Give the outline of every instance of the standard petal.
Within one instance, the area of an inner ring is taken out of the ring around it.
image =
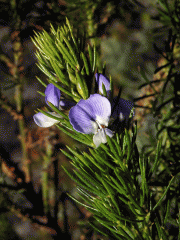
[[[95,76],[97,84],[98,84],[99,90],[100,93],[103,94],[103,91],[102,84],[104,84],[107,94],[108,97],[110,94],[111,89],[110,86],[110,80],[102,74],[98,73],[96,73]]]
[[[82,133],[88,134],[97,132],[98,126],[96,122],[95,123],[94,118],[91,114],[92,113],[92,109],[90,109],[88,105],[84,104],[87,100],[85,100],[81,99],[75,106],[70,109],[69,114],[69,118],[70,122],[75,130]]]
[[[89,106],[87,107],[91,110],[90,113],[92,117],[93,115],[93,119],[95,119],[101,125],[109,126],[108,125],[109,120],[111,113],[111,105],[108,99],[107,98],[102,96],[98,94],[94,94],[90,95],[89,99],[85,100],[87,102],[84,104]]]
[[[120,121],[123,121],[124,119],[128,120],[130,113],[130,112],[134,105],[132,104],[134,103],[128,100],[126,100],[122,98],[119,99],[117,103],[117,98],[116,96],[113,100],[112,105],[113,112],[112,113],[112,117],[116,119],[117,118],[119,118]]]
[[[36,114],[33,117],[36,124],[40,127],[49,127],[55,124],[56,123],[60,122],[59,121],[50,117],[49,117],[44,114],[40,112]],[[60,115],[54,112],[47,112],[52,115],[60,118]]]
[[[61,95],[60,90],[51,83],[47,85],[45,92],[45,101],[47,105],[49,101],[51,104],[52,102],[52,104],[58,108],[59,108],[60,97]]]

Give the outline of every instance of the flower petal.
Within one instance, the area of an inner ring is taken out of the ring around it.
[[[59,108],[60,97],[61,95],[60,90],[51,83],[47,85],[45,92],[45,101],[48,106],[48,102],[52,103],[55,107]]]
[[[99,120],[97,121],[102,125],[103,125],[107,126],[108,124],[109,119],[111,114],[111,105],[109,101],[106,97],[104,97],[99,94],[93,94],[86,100],[86,105],[88,105],[91,109],[91,114],[95,120]]]
[[[97,122],[102,125],[108,126],[109,119],[111,114],[111,105],[108,99],[107,98],[102,96],[98,94],[92,94],[89,99],[86,100],[89,105],[91,106],[92,110],[92,114],[94,117]]]
[[[112,105],[113,112],[112,113],[112,117],[116,119],[117,118],[119,118],[120,121],[123,121],[124,119],[128,120],[130,113],[130,112],[133,107],[133,102],[132,102],[128,100],[126,100],[122,98],[119,99],[118,104],[117,102],[117,98],[116,96],[113,100]]]
[[[96,73],[95,76],[97,84],[98,84],[99,90],[100,93],[103,94],[103,91],[102,84],[104,84],[107,94],[108,97],[110,94],[111,89],[110,86],[110,80],[102,74],[98,73]]]
[[[101,143],[106,143],[107,141],[105,130],[106,129],[100,128],[102,129],[99,129],[97,133],[93,136],[93,141],[97,148]]]
[[[86,100],[81,99],[74,107],[70,109],[69,116],[70,122],[75,130],[85,134],[96,133],[98,128],[98,126],[96,122],[97,118],[99,120],[98,123],[107,126],[108,124],[109,118],[111,114],[111,107],[110,103],[108,99],[98,94],[93,94]]]
[[[60,122],[59,121],[50,117],[49,117],[44,114],[40,112],[36,114],[33,117],[36,124],[40,127],[49,127],[55,124],[56,123]],[[47,112],[50,114],[56,117],[59,117],[60,119],[60,115],[54,112]]]
[[[83,104],[85,100],[81,99],[75,106],[70,109],[69,114],[69,119],[71,124],[76,131],[87,134],[94,133],[97,131],[98,127],[97,123],[95,122],[93,117],[90,115],[91,109],[87,108],[89,107],[88,105],[85,109]]]
[[[114,132],[107,128],[105,128],[105,132],[107,136],[108,135],[111,139],[112,136],[113,138]]]

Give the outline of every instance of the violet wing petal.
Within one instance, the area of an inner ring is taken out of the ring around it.
[[[112,105],[113,112],[112,113],[112,117],[114,118],[118,118],[121,120],[119,121],[126,119],[126,121],[129,117],[131,110],[132,109],[134,105],[132,104],[134,103],[128,100],[126,100],[122,98],[119,99],[119,100],[117,104],[117,98],[116,96],[113,100]]]
[[[60,90],[51,83],[47,85],[45,92],[45,101],[48,106],[48,102],[52,103],[55,107],[59,108],[60,97],[61,95]]]
[[[100,93],[103,94],[103,91],[102,84],[104,84],[107,94],[108,97],[110,94],[111,89],[110,86],[110,80],[102,74],[98,73],[96,73],[95,76],[97,84],[98,84],[99,90]]]
[[[50,127],[56,123],[60,122],[59,121],[50,117],[47,116],[40,112],[36,114],[33,117],[34,120],[36,124],[40,127]],[[47,112],[52,115],[60,118],[60,115],[54,112]]]

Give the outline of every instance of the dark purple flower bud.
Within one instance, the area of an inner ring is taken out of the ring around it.
[[[128,120],[131,110],[132,109],[134,105],[132,104],[134,103],[128,100],[122,99],[124,98],[119,98],[119,99],[118,101],[118,97],[115,97],[112,102],[112,118],[117,119],[117,118],[121,121]]]

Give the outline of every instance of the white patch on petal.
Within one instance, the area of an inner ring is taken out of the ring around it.
[[[119,119],[121,122],[125,120],[125,117],[122,112],[120,112],[119,117]]]
[[[96,120],[98,124],[105,126],[108,126],[109,118],[107,117],[108,118],[103,118],[99,116],[96,116]]]
[[[93,134],[97,133],[98,129],[98,124],[96,122],[92,121],[91,122],[91,123],[93,127],[93,133],[92,131]]]

